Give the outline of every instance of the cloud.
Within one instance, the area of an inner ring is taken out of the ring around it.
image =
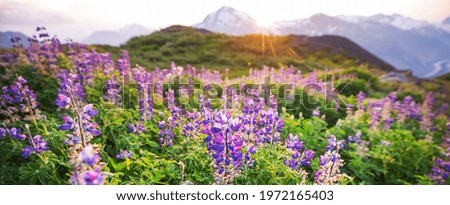
[[[48,9],[44,9],[35,3],[27,2],[5,2],[0,4],[0,25],[5,26],[32,26],[32,27],[44,25],[61,25],[74,23],[74,20],[67,15],[63,13],[56,11]]]

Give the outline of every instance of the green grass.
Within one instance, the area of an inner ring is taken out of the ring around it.
[[[189,64],[197,68],[203,68],[222,70],[226,68],[230,69],[230,77],[241,76],[248,73],[248,68],[260,68],[265,65],[272,67],[288,66],[293,65],[304,72],[334,67],[346,68],[359,66],[362,64],[358,60],[347,56],[345,54],[328,50],[317,50],[313,51],[305,46],[294,46],[294,36],[268,36],[256,35],[236,36],[214,33],[205,33],[190,27],[173,26],[146,36],[135,37],[129,40],[126,44],[119,47],[120,48],[101,45],[94,45],[93,48],[100,52],[111,52],[113,58],[118,58],[121,49],[125,49],[129,51],[131,65],[138,64],[147,68],[152,69],[156,67],[167,68],[172,61],[181,66]]]

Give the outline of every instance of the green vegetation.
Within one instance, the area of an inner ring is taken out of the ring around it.
[[[222,34],[206,32],[189,27],[173,26],[166,29],[144,36],[132,38],[124,45],[119,48],[108,46],[97,45],[91,46],[100,52],[111,52],[113,58],[118,57],[121,49],[125,49],[129,51],[131,62],[152,69],[156,67],[167,67],[172,61],[179,65],[185,65],[190,64],[198,69],[202,68],[222,70],[226,68],[230,68],[230,77],[241,76],[247,74],[249,68],[260,68],[265,65],[272,67],[286,67],[292,65],[306,73],[317,69],[322,70],[329,68],[354,67],[358,67],[362,63],[356,59],[352,58],[341,52],[334,52],[329,49],[313,50],[304,45],[295,46],[295,36],[265,36],[259,35],[233,36]]]

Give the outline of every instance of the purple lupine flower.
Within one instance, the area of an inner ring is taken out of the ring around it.
[[[162,121],[158,123],[159,131],[158,137],[159,135],[160,148],[161,148],[165,145],[169,146],[169,147],[173,145],[173,142],[174,134],[171,129],[167,126],[165,126],[165,121]]]
[[[358,109],[360,110],[364,110],[365,108],[363,104],[364,100],[365,100],[366,96],[364,92],[360,91],[358,95],[357,96],[357,101]]]
[[[153,115],[153,92],[152,94],[153,87],[152,89],[153,81],[153,75],[145,70],[146,69],[142,67],[138,67],[133,69],[133,75],[134,79],[138,85],[138,100],[139,108],[141,119],[141,121],[146,121],[144,120],[152,119]]]
[[[12,53],[7,52],[4,54],[0,55],[0,60],[6,63],[12,64],[12,62],[13,64],[15,60],[14,58],[14,54]]]
[[[256,150],[254,146],[252,144],[250,147],[249,145],[248,152],[251,154],[255,154],[256,152]]]
[[[90,129],[88,130],[93,136],[97,136],[101,135],[101,131],[96,129]]]
[[[28,147],[23,148],[22,153],[22,157],[26,158],[27,157],[31,155],[33,148],[30,146],[26,146]]]
[[[235,119],[230,120],[230,127],[234,132],[238,132],[240,130],[241,124],[240,120],[237,118],[233,118]]]
[[[283,127],[284,127],[284,119],[279,119],[277,122],[276,126],[276,130],[279,132],[281,132]]]
[[[61,130],[69,130],[74,128],[74,122],[72,118],[68,116],[62,116],[62,119],[64,123],[58,128]]]
[[[336,137],[333,135],[331,135],[330,139],[328,139],[329,144],[326,148],[326,150],[332,150],[336,147],[337,143]]]
[[[320,156],[319,160],[319,164],[320,166],[324,166],[327,162],[327,158],[323,155],[321,156]]]
[[[40,135],[36,135],[35,137],[29,136],[27,136],[20,134],[20,129],[16,128],[11,128],[9,134],[13,137],[17,139],[21,139],[22,140],[28,137],[28,141],[31,146],[26,146],[26,147],[22,149],[22,157],[26,158],[27,157],[31,155],[33,153],[38,154],[42,154],[42,152],[47,151],[49,150],[48,143],[42,139]],[[28,133],[30,133],[29,126],[28,124],[25,124],[25,129],[26,129]]]
[[[89,105],[85,105],[83,108],[83,112],[90,116],[91,117],[95,117],[98,113],[98,111],[93,109],[93,104],[87,104]]]
[[[27,82],[22,76],[18,76],[16,81],[9,87],[3,85],[2,89],[3,94],[0,96],[0,104],[1,110],[0,114],[5,116],[6,120],[2,121],[6,124],[8,124],[18,120],[35,121],[42,118],[40,114],[40,110],[38,108],[39,103],[37,102],[36,95],[26,84]],[[34,123],[36,127],[38,123]]]
[[[101,131],[97,129],[98,125],[98,124],[90,121],[92,117],[96,116],[98,113],[98,111],[93,109],[93,104],[89,104],[85,106],[84,105],[81,112],[77,113],[80,116],[77,116],[77,122],[76,122],[71,118],[67,116],[63,116],[64,125],[63,123],[60,127],[60,129],[64,130],[73,129],[73,133],[75,136],[80,135],[85,135],[89,133],[90,134],[95,137],[101,134]],[[73,107],[70,109],[77,109],[79,108]],[[89,141],[91,137],[90,135],[89,139]],[[86,142],[83,144],[87,144]],[[81,127],[78,126],[81,125]]]
[[[137,133],[135,134],[139,134],[138,135],[143,132],[145,132],[145,128],[144,125],[142,125],[139,121],[137,124],[136,122]]]
[[[311,161],[314,157],[314,152],[311,150],[306,150],[303,146],[303,141],[300,141],[298,136],[294,136],[291,134],[289,134],[286,139],[285,144],[287,149],[290,156],[286,161],[285,159],[285,165],[294,170],[298,172],[303,180],[302,183],[303,185],[305,178],[306,178],[308,174],[304,169],[304,167],[306,167],[310,166],[311,162]]]
[[[167,121],[169,121],[169,127],[171,127],[178,126],[182,117],[181,110],[176,104],[175,95],[173,90],[171,89],[170,88],[168,92],[166,92],[167,101],[167,105],[169,112],[170,110],[171,116],[168,118],[171,119]]]
[[[347,142],[353,143],[351,144],[355,143],[356,149],[356,154],[362,157],[366,157],[368,154],[368,147],[370,143],[371,142],[367,142],[362,139],[362,133],[363,132],[359,131],[354,135],[356,136],[348,136],[347,140],[349,141]]]
[[[128,51],[126,50],[121,50],[121,54],[119,59],[117,61],[117,70],[118,70],[121,77],[122,79],[126,78],[125,79],[129,76],[130,69],[130,65]]]
[[[355,143],[357,139],[356,138],[352,136],[348,136],[347,140],[352,143]]]
[[[159,121],[157,125],[159,129],[162,129],[165,125],[166,124],[165,121],[160,121],[160,123]]]
[[[28,82],[21,76],[18,77],[18,82],[22,84],[26,84]]]
[[[346,107],[346,115],[348,116],[352,116],[353,115],[353,111],[354,107],[352,104],[347,104]]]
[[[100,159],[99,155],[94,149],[92,145],[88,145],[80,152],[79,157],[79,161],[80,161],[89,165],[90,166],[92,166],[97,163]]]
[[[315,108],[317,109],[313,110],[312,115],[315,116],[320,117],[321,116],[319,108]]]
[[[312,150],[308,150],[304,152],[304,159],[301,160],[301,164],[304,166],[310,166],[311,162],[311,161],[314,157],[314,152]]]
[[[205,120],[199,122],[199,124],[203,125],[203,129],[201,132],[206,134],[207,136],[204,141],[211,156],[213,169],[214,167],[215,184],[230,184],[233,180],[233,179],[239,172],[247,167],[250,168],[254,166],[255,160],[250,156],[256,153],[256,149],[255,146],[249,144],[248,139],[244,137],[246,136],[241,134],[241,129],[237,128],[242,126],[240,121],[241,119],[237,120],[231,116],[229,112],[225,112],[222,110],[211,113],[205,109],[201,114]]]
[[[80,75],[72,72],[73,71],[61,70],[59,74],[56,76],[58,77],[60,81],[60,85],[58,91],[59,95],[60,94],[64,96],[58,96],[57,101],[58,99],[58,103],[56,100],[55,102],[58,106],[62,105],[66,105],[71,102],[66,99],[67,98],[74,101],[75,102],[72,102],[77,104],[76,106],[82,106],[78,103],[85,102],[85,95],[81,81],[81,79]],[[63,108],[67,109],[67,107],[61,107]]]
[[[21,43],[21,38],[17,36],[13,37],[12,36],[10,40],[13,45],[13,48],[15,48],[19,49],[23,47],[23,45]]]
[[[2,128],[0,128],[0,139],[5,137],[7,132],[8,132],[6,129]]]
[[[136,128],[131,122],[128,126],[129,132],[131,133],[135,133],[136,132]]]
[[[128,127],[130,132],[130,133],[134,133],[138,135],[140,135],[140,133],[145,133],[146,131],[144,126],[139,122],[138,123],[137,121],[136,126],[131,123],[130,123]]]
[[[115,75],[111,75],[111,77],[110,79],[106,81],[105,87],[106,91],[104,95],[104,99],[111,103],[115,104],[116,106],[120,102],[120,98],[121,98],[119,94],[120,92],[120,85],[117,81]]]
[[[429,178],[433,183],[438,184],[447,184],[450,173],[450,137],[445,137],[440,145],[441,149],[443,149],[443,153],[442,151],[441,156],[435,160],[435,164],[428,175]]]
[[[390,141],[386,140],[381,140],[380,143],[380,145],[385,146],[391,146],[392,144]]]
[[[33,150],[36,154],[40,154],[44,151],[48,151],[49,150],[48,143],[42,139],[40,135],[37,135],[33,138],[29,140],[31,140],[31,144],[33,144]]]
[[[383,129],[386,130],[390,128],[390,127],[394,121],[394,119],[392,118],[387,118],[383,120]]]
[[[396,103],[397,109],[397,121],[401,123],[403,123],[404,122],[406,118],[416,119],[420,116],[415,114],[416,110],[416,105],[413,101],[413,99],[411,96],[407,96],[402,100],[404,101]]]
[[[339,151],[343,148],[344,140],[340,140],[339,142],[336,142],[336,137],[332,134],[329,140],[329,145],[327,146],[327,150],[324,154],[320,156],[319,161],[320,166],[315,175],[315,182],[318,184],[334,184],[342,179],[343,175],[340,173],[340,169],[343,165],[343,161],[340,156]],[[331,148],[333,149],[328,149]]]
[[[71,135],[71,136],[69,135],[67,139],[64,141],[64,145],[65,144],[72,147],[73,146],[74,146],[80,143],[81,141],[81,137],[79,136],[75,136]]]
[[[373,112],[371,114],[369,125],[369,127],[376,130],[379,124],[381,116],[381,108],[375,108]]]
[[[90,171],[84,171],[81,175],[81,177],[86,185],[101,185],[103,184],[106,177],[105,178],[105,174],[101,173],[99,168],[95,168],[94,170]]]
[[[362,142],[362,132],[358,130],[358,131],[355,135],[355,137],[358,143],[360,143],[361,140]]]
[[[12,128],[8,131],[10,131],[10,135],[15,138],[20,140],[24,140],[26,137],[25,135],[21,134],[21,130],[18,128]]]
[[[58,107],[65,108],[69,105],[70,101],[70,100],[71,99],[66,96],[61,94],[58,94],[58,96],[56,100],[55,99],[55,103]]]
[[[185,125],[183,128],[182,133],[187,136],[197,136],[201,133],[201,129],[200,128],[202,124],[201,114],[195,111],[193,112],[186,111],[186,120]]]
[[[437,113],[441,114],[445,114],[445,113],[448,109],[449,108],[449,104],[447,103],[445,103],[441,105],[439,109],[439,112]]]
[[[255,144],[262,143],[278,143],[281,139],[281,132],[284,125],[284,120],[279,118],[276,110],[270,108],[267,110],[260,110],[252,114],[248,114],[243,116],[244,120],[244,125],[247,129],[247,127],[254,127],[246,131],[248,136],[252,131],[255,136]],[[258,113],[260,117],[258,121]]]
[[[122,159],[120,160],[127,159],[131,159],[132,157],[132,153],[131,151],[129,152],[125,150],[120,150],[118,154],[116,156],[117,159]]]
[[[214,123],[211,130],[213,134],[217,134],[221,132],[222,130],[222,128],[220,124],[218,123]]]
[[[242,137],[238,134],[236,134],[231,137],[231,143],[229,143],[229,151],[231,159],[230,162],[232,161],[233,167],[237,167],[237,168],[242,166],[242,161],[244,156],[241,150],[243,146],[243,144]],[[226,159],[225,159],[226,161],[228,160]],[[228,164],[227,161],[226,164]]]

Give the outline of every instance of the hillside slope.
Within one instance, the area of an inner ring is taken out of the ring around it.
[[[119,48],[129,50],[132,63],[140,64],[148,68],[161,67],[166,67],[172,62],[182,65],[190,64],[198,68],[204,67],[216,69],[229,68],[236,71],[251,68],[259,68],[264,65],[276,67],[293,65],[306,71],[326,69],[332,67],[357,67],[363,64],[375,68],[386,71],[392,71],[396,69],[381,60],[348,39],[336,36],[329,36],[313,37],[292,35],[288,36],[268,36],[256,35],[234,36],[210,32],[206,30],[176,25],[145,36],[131,38],[127,43]],[[96,46],[101,51],[108,51],[118,56],[119,49],[114,47]]]

